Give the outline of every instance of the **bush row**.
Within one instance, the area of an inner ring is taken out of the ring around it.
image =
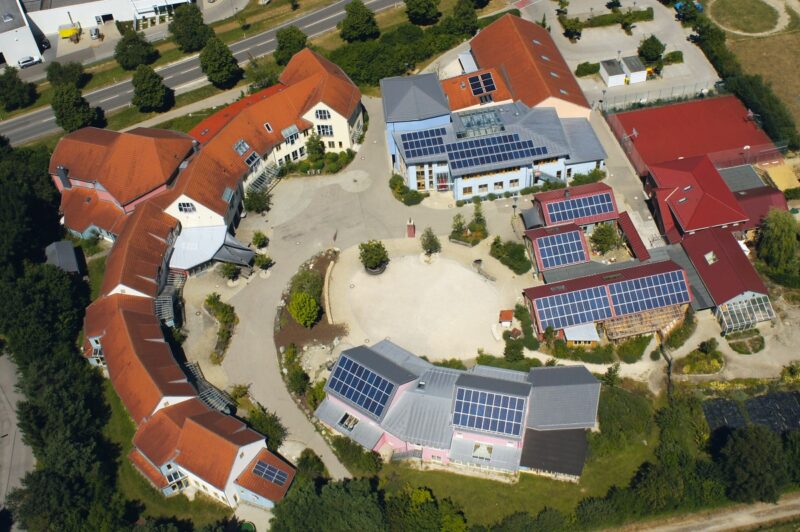
[[[389,181],[389,185],[394,197],[406,205],[411,206],[421,203],[429,194],[410,189],[405,183],[403,177],[395,174]]]
[[[600,63],[582,62],[577,67],[574,74],[578,77],[583,77],[598,74],[600,69]]]
[[[531,262],[526,252],[525,246],[520,243],[508,240],[504,241],[498,236],[492,242],[490,249],[490,255],[512,270],[515,274],[520,275],[525,273],[531,269]]]
[[[233,306],[222,302],[219,293],[214,292],[208,296],[205,301],[205,308],[212,314],[219,324],[219,328],[217,334],[217,340],[214,351],[211,356],[212,362],[220,365],[231,339],[235,325],[239,322]]]

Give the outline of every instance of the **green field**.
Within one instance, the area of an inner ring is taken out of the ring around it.
[[[776,26],[779,16],[778,12],[772,7],[761,0],[715,0],[711,7],[710,13],[713,19],[726,28],[747,33],[759,33],[771,30]]]

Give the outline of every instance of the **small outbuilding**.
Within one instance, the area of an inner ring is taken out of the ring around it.
[[[621,86],[625,84],[626,78],[626,74],[620,61],[615,59],[605,60],[600,63],[600,72],[601,77],[608,87]]]
[[[504,328],[510,328],[512,324],[514,317],[514,310],[501,310],[499,314],[499,321],[500,325]]]
[[[45,250],[47,264],[51,264],[68,273],[79,274],[83,272],[82,264],[77,254],[73,243],[67,240],[62,240],[48,245]]]
[[[622,57],[622,67],[625,73],[627,80],[625,81],[629,84],[641,83],[647,81],[647,70],[641,59],[637,56]]]

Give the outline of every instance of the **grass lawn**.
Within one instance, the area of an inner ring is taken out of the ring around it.
[[[99,296],[102,283],[106,268],[106,262],[107,256],[102,257],[90,260],[87,263],[90,291],[90,298],[93,302]]]
[[[778,12],[771,6],[760,0],[716,0],[711,7],[710,13],[713,19],[724,27],[747,33],[758,33],[771,30],[776,26],[779,16]]]
[[[220,107],[215,107],[198,111],[182,116],[171,119],[153,126],[154,128],[165,129],[187,133],[205,118],[217,111]]]
[[[117,482],[118,490],[125,499],[140,502],[144,507],[143,516],[157,518],[175,517],[180,520],[191,520],[197,527],[213,523],[231,515],[231,510],[199,495],[194,502],[182,495],[166,498],[153,488],[143,476],[134,469],[127,456],[132,446],[131,442],[135,431],[135,427],[110,382],[105,380],[105,397],[111,409],[111,415],[104,431],[106,437],[119,446],[120,453]]]
[[[603,496],[612,485],[626,486],[640,464],[650,458],[657,443],[657,437],[655,429],[646,446],[642,443],[631,445],[612,455],[589,459],[579,483],[563,482],[523,473],[518,484],[510,484],[437,471],[418,471],[396,462],[385,465],[380,474],[382,484],[389,493],[408,485],[430,487],[438,499],[449,498],[461,505],[470,525],[488,525],[497,522],[506,516],[519,511],[525,511],[535,515],[546,506],[555,508],[568,513],[573,511],[579,500],[589,496]]]

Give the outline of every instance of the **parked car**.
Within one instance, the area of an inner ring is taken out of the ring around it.
[[[25,68],[36,64],[41,63],[42,59],[40,58],[35,58],[30,56],[26,56],[18,60],[18,66],[21,68]]]
[[[98,39],[100,36],[100,32],[98,27],[94,27],[89,30],[89,34],[91,39],[94,40]]]
[[[50,42],[47,38],[43,38],[40,42],[40,47],[42,51],[52,48]]]

